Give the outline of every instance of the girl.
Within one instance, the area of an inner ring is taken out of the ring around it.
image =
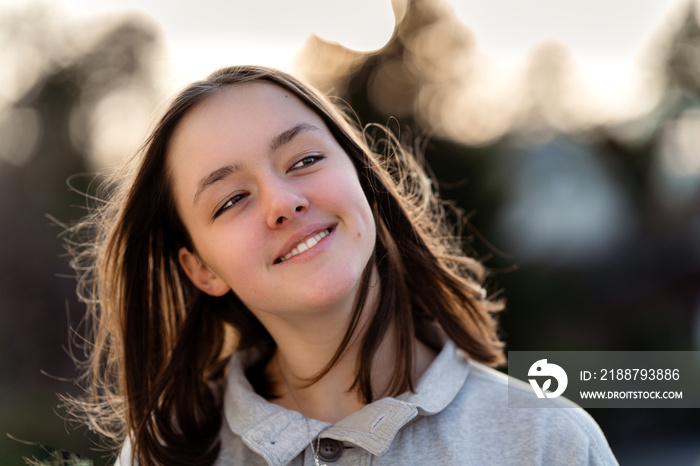
[[[91,247],[77,257],[76,268],[86,267],[81,283],[94,320],[94,347],[89,362],[90,398],[81,402],[90,426],[122,446],[118,464],[135,464],[345,464],[617,464],[597,426],[581,409],[522,410],[506,408],[507,379],[489,367],[505,362],[493,314],[503,306],[485,295],[483,266],[460,251],[460,240],[446,228],[444,211],[420,165],[388,135],[383,156],[378,154],[342,113],[317,91],[278,71],[256,67],[232,67],[217,72],[180,92],[157,124],[139,156],[110,184],[110,199],[83,224],[98,229]]]

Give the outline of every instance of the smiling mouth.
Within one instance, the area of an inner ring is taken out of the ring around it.
[[[281,263],[295,256],[312,248],[318,244],[323,238],[327,236],[332,232],[333,228],[330,227],[310,237],[304,241],[295,246],[291,251],[284,256],[277,259],[274,263],[277,264]]]

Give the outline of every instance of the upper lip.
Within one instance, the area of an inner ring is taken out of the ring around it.
[[[315,235],[326,230],[333,230],[337,223],[316,223],[307,225],[290,236],[284,244],[275,258],[274,263],[279,263],[281,258],[282,258],[290,252],[301,243]]]

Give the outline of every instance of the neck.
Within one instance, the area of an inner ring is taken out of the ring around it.
[[[271,401],[288,409],[301,412],[306,417],[334,423],[361,409],[365,404],[358,390],[349,391],[357,375],[357,364],[362,338],[372,315],[378,304],[380,287],[376,269],[372,273],[371,282],[355,333],[338,361],[321,379],[309,386],[309,381],[326,367],[336,353],[351,320],[352,306],[344,312],[326,312],[309,319],[304,318],[291,321],[280,331],[280,326],[269,330],[277,345],[277,349],[266,369],[274,385],[274,391],[279,397]],[[391,324],[373,357],[370,375],[374,400],[384,395],[391,379],[396,358],[395,331]],[[434,353],[414,338],[414,381],[420,376],[434,358]]]
[[[278,348],[267,368],[275,387],[274,391],[279,397],[272,401],[289,409],[302,412],[305,416],[334,423],[365,405],[356,391],[349,391],[355,378],[361,338],[378,303],[380,287],[376,268],[372,272],[367,295],[355,331],[342,355],[328,373],[315,383],[308,385],[311,379],[325,369],[337,351],[351,322],[355,301],[341,309],[336,309],[308,316],[299,316],[269,330]],[[385,359],[384,353],[391,353],[393,338],[385,338],[376,354],[374,366]],[[381,376],[377,376],[377,387],[382,386]],[[383,373],[391,376],[388,366]]]

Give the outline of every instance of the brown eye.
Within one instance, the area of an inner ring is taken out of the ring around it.
[[[313,165],[324,158],[323,156],[319,155],[309,155],[296,162],[290,169],[290,171],[302,168],[308,166]]]
[[[217,212],[215,213],[214,218],[216,218],[239,202],[247,196],[246,194],[236,194],[227,200]]]

